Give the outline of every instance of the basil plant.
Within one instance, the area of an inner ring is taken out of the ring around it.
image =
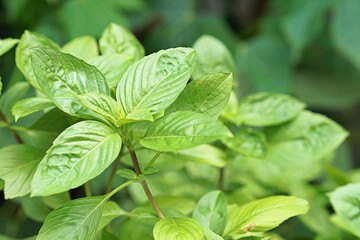
[[[1,184],[7,201],[14,201],[21,206],[28,217],[42,225],[33,238],[38,240],[61,239],[103,239],[208,240],[249,238],[254,239],[282,239],[276,232],[268,233],[289,218],[307,213],[309,209],[307,197],[292,190],[317,176],[328,157],[348,135],[338,124],[324,116],[305,110],[305,104],[292,97],[277,93],[261,92],[238,98],[237,79],[240,78],[229,50],[216,38],[209,36],[200,37],[192,48],[181,47],[162,50],[145,56],[144,48],[131,32],[115,24],[110,24],[104,31],[99,41],[90,36],[77,38],[61,47],[43,35],[27,31],[19,39],[5,39],[0,41],[0,53],[3,54],[16,45],[16,65],[27,81],[17,81],[2,94],[0,102],[1,118],[0,127],[8,132],[14,140],[0,149],[0,172]]]

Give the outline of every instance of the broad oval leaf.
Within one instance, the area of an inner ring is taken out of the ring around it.
[[[196,206],[191,216],[200,223],[204,227],[208,228],[215,233],[221,235],[224,230],[226,225],[227,207],[227,202],[224,194],[220,191],[213,191],[208,193],[201,197]]]
[[[9,145],[5,147],[0,149],[0,178],[5,181],[5,187],[4,191],[5,195],[5,199],[8,199],[23,196],[30,193],[30,187],[31,181],[36,169],[36,167],[43,157],[45,153],[33,147],[23,144],[19,145]]]
[[[0,39],[0,56],[1,56],[7,52],[16,45],[19,41],[18,39],[7,38],[5,39]]]
[[[90,64],[94,65],[105,77],[110,88],[115,87],[116,87],[124,73],[134,61],[135,60],[133,56],[131,56],[124,54],[109,54],[105,55],[99,56],[90,60]]]
[[[240,207],[234,207],[228,214],[228,222],[223,236],[228,236],[250,232],[262,232],[267,231],[276,227],[289,218],[298,215],[305,214],[309,209],[309,205],[307,201],[293,196],[273,196],[253,201]]]
[[[349,184],[338,188],[334,191],[329,194],[331,204],[335,210],[338,221],[335,221],[335,223],[340,223],[339,226],[345,226],[347,230],[355,235],[360,238],[360,228],[359,230],[360,222],[360,183],[352,183],[354,184]]]
[[[15,58],[17,66],[31,85],[37,89],[41,89],[35,76],[33,68],[32,68],[30,52],[27,49],[38,46],[47,47],[57,50],[60,50],[60,47],[56,43],[44,36],[40,34],[28,31],[25,31],[21,38],[19,43],[16,49],[16,58]]]
[[[60,109],[68,114],[82,118],[92,118],[86,107],[84,107],[79,98],[79,95],[92,92],[97,93],[110,94],[109,88],[104,76],[93,66],[88,64],[81,60],[69,54],[64,53],[48,48],[38,47],[30,49],[33,70],[38,80],[39,85],[44,92],[53,102]]]
[[[159,113],[171,105],[185,87],[193,69],[195,64],[195,50],[188,48],[173,48],[175,49],[162,50],[146,57],[132,65],[125,73],[120,81],[116,91],[116,98],[121,104],[127,114],[129,114],[134,111],[145,110],[151,111],[153,115]]]
[[[155,240],[190,240],[188,239],[195,240],[203,240],[205,234],[203,228],[194,220],[190,218],[164,218],[157,222],[154,227],[153,231],[153,235]]]
[[[35,173],[32,183],[31,190],[32,196],[46,196],[62,192],[79,186],[95,177],[104,171],[116,158],[121,148],[121,139],[116,131],[100,122],[88,120],[75,124],[68,128],[56,138],[52,146],[48,151],[46,155],[39,165]]]
[[[27,98],[22,100],[18,102],[12,107],[11,111],[14,116],[16,121],[20,118],[24,117],[35,112],[51,107],[55,106],[54,105],[48,98],[38,97],[34,97],[30,98]]]
[[[140,140],[140,144],[148,148],[154,149],[158,151],[174,151],[193,147],[223,138],[232,136],[231,132],[220,122],[212,119],[211,117],[201,114],[188,111],[181,111],[172,113],[157,120],[150,125],[144,137]]]
[[[143,47],[133,34],[124,28],[112,22],[105,30],[102,35],[99,41],[101,51],[103,55],[118,53],[116,54],[125,54],[131,56],[136,60],[141,59],[144,55],[144,49]]]
[[[103,211],[100,223],[98,229],[98,230],[103,228],[108,225],[111,221],[120,216],[123,216],[128,214],[128,212],[127,212],[120,207],[117,203],[112,201],[108,201]]]
[[[207,35],[205,35],[196,40],[194,47],[197,53],[197,64],[195,69],[192,75],[193,78],[197,79],[206,74],[223,72],[228,73],[232,73],[236,76],[236,68],[231,53],[223,43],[215,37]]]
[[[47,240],[51,239],[58,240],[64,239],[75,240],[93,239],[94,238],[100,223],[103,211],[106,205],[107,199],[105,196],[98,196],[96,197],[89,197],[72,200],[61,206],[53,211],[46,217],[45,221],[38,234],[37,240]]]
[[[61,50],[65,53],[68,53],[78,58],[88,62],[91,59],[99,55],[98,51],[97,42],[95,38],[91,36],[83,36],[74,39],[63,46]]]
[[[262,158],[266,155],[267,148],[267,144],[265,135],[261,132],[251,128],[241,128],[235,133],[233,138],[228,138],[223,140],[223,142],[226,146],[232,150],[245,156],[256,157]]]
[[[219,73],[214,74],[209,74],[202,77],[198,79],[192,81],[188,84],[175,101],[166,111],[168,113],[178,111],[192,111],[196,112],[203,113],[212,117],[218,118],[220,114],[225,107],[229,99],[231,92],[233,79],[231,74]]]
[[[290,120],[294,118],[304,109],[305,105],[301,102],[287,95],[282,94],[270,93],[256,93],[248,96],[244,98],[240,101],[239,108],[239,114],[241,119],[244,124],[252,126],[270,126],[279,124]]]

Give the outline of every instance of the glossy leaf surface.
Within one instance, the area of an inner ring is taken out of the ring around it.
[[[157,240],[186,240],[190,239],[195,240],[202,240],[204,237],[204,231],[202,227],[194,220],[190,218],[164,218],[157,222],[154,227],[153,231],[154,239]]]

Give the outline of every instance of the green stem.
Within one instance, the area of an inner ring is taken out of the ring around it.
[[[120,159],[123,155],[123,153],[122,153],[124,148],[121,148],[121,149],[118,156],[112,165],[111,172],[109,176],[107,184],[106,183],[105,193],[109,193],[111,189],[112,185],[112,181],[114,176],[115,176],[117,168],[118,168],[119,163]]]
[[[0,119],[7,124],[9,129],[12,130],[12,131],[14,135],[14,137],[17,142],[17,143],[22,144],[24,143],[16,131],[13,129],[12,128],[7,121],[6,117],[5,116],[1,111],[0,114]]]
[[[141,183],[143,188],[146,195],[160,219],[164,218],[164,216],[156,202],[147,184],[146,180],[141,180],[140,183]],[[133,163],[134,169],[137,175],[138,176],[142,174],[137,157],[135,151],[129,149],[129,152]]]
[[[163,152],[158,152],[151,160],[147,165],[145,168],[146,169],[151,167],[156,160]]]
[[[219,190],[224,191],[224,176],[225,178],[224,173],[224,168],[220,168],[219,170],[219,174],[218,187]]]
[[[86,182],[84,185],[84,188],[86,197],[91,197],[92,195],[91,189],[90,182]]]
[[[107,197],[108,199],[121,190],[130,185],[133,183],[138,182],[138,180],[133,180],[126,182],[116,188],[109,193],[108,192]]]

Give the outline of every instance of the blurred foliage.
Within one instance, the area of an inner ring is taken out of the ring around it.
[[[239,96],[258,91],[265,91],[286,93],[296,96],[307,104],[309,108],[324,113],[338,122],[350,131],[351,135],[335,156],[334,164],[337,168],[329,166],[319,179],[313,180],[315,188],[311,188],[307,185],[300,185],[287,191],[295,195],[311,199],[311,213],[301,219],[311,230],[306,229],[303,223],[293,219],[281,233],[295,240],[295,232],[303,234],[298,239],[314,239],[314,232],[319,236],[315,239],[339,239],[330,221],[328,212],[329,202],[324,194],[343,184],[360,181],[359,173],[352,168],[360,166],[360,31],[358,25],[360,18],[360,1],[356,0],[180,0],[22,0],[0,0],[0,40],[8,37],[19,38],[25,28],[46,35],[61,45],[78,36],[91,35],[99,38],[103,30],[111,21],[133,30],[149,54],[160,49],[179,46],[192,46],[196,39],[205,34],[214,36],[225,43],[235,59],[239,89]],[[196,182],[189,183],[186,187],[193,186],[194,190],[190,193],[180,186],[173,194],[178,195],[185,193],[200,196],[209,185],[214,186],[213,182],[206,181],[210,175],[216,175],[211,167],[205,171],[194,163],[186,165],[186,169],[179,170],[185,163],[172,164],[172,171],[152,177],[149,181],[158,187],[157,191],[162,192],[161,183],[165,181],[172,183],[182,182],[186,185],[188,175],[197,178]],[[0,224],[0,233],[7,233],[19,237],[30,236],[32,228],[38,229],[40,224],[30,220],[14,205],[7,202],[0,208],[0,223],[5,221],[1,216],[14,216],[7,219],[7,224]],[[275,186],[263,186],[249,176],[246,166],[241,169],[235,168],[236,158],[232,170],[241,175],[238,179],[229,179],[226,186],[239,185],[238,190],[229,193],[228,199],[243,194],[244,201],[268,195]],[[1,57],[0,71],[3,84],[3,91],[24,78],[13,63],[15,51],[11,51]],[[0,147],[16,141],[4,127],[0,132]],[[20,120],[17,125],[36,125],[38,114],[32,117]],[[114,223],[118,230],[120,226],[135,226],[135,222],[131,220]],[[139,193],[138,189],[132,188],[130,192],[140,203],[144,196]],[[35,92],[22,90],[14,98],[26,96],[33,96]],[[190,195],[188,199],[180,199],[176,206],[183,203],[194,204],[191,200],[195,197]],[[137,233],[139,239],[149,230],[142,226]],[[16,234],[22,226],[26,226],[20,235]],[[93,182],[100,186],[104,178]],[[124,208],[130,208],[132,203],[125,203]],[[37,204],[18,201],[22,205]],[[128,232],[122,232],[120,236],[127,236]],[[38,209],[40,213],[49,209]],[[253,186],[249,191],[247,184]]]

